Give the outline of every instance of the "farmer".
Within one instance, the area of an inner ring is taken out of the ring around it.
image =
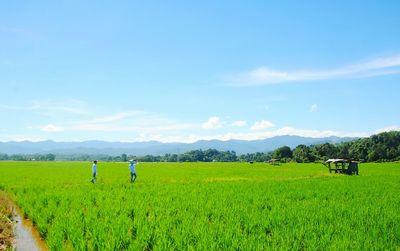
[[[135,182],[136,178],[137,174],[136,176],[136,172],[135,161],[137,164],[136,160],[132,160],[134,159],[130,160],[129,161],[129,166],[131,178],[130,181],[131,183]]]
[[[96,182],[97,166],[97,160],[94,160],[93,163],[92,170],[92,174],[93,176],[91,182],[94,183]]]

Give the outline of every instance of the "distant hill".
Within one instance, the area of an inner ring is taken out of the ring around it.
[[[295,136],[279,136],[260,140],[247,141],[245,140],[230,140],[226,141],[214,140],[207,141],[203,140],[192,143],[163,143],[155,141],[126,143],[120,142],[93,141],[73,142],[56,142],[51,140],[38,142],[32,142],[28,141],[16,142],[11,141],[7,142],[0,142],[0,153],[11,154],[44,154],[48,153],[61,154],[95,154],[118,155],[125,153],[131,155],[144,155],[148,154],[155,155],[163,155],[167,153],[183,153],[191,150],[204,149],[216,149],[221,151],[232,150],[239,154],[270,151],[285,145],[293,148],[300,144],[311,145],[319,144],[328,142],[331,143],[339,143],[353,140],[356,138],[327,137],[325,138],[314,138]]]

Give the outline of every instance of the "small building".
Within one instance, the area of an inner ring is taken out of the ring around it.
[[[358,163],[359,162],[346,159],[329,159],[323,163],[324,165],[328,167],[330,174],[333,170],[336,173],[348,174],[350,175],[354,174],[358,175]]]
[[[280,159],[271,159],[266,162],[270,163],[272,165],[279,165],[280,161]]]

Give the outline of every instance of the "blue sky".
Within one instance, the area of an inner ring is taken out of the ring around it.
[[[367,136],[381,131],[400,130],[400,28],[399,1],[150,1],[137,2],[129,1],[11,1],[0,4],[0,141],[21,140],[33,140],[80,141],[84,140],[190,142],[202,139],[260,139],[281,135],[297,135],[315,137],[332,136]]]

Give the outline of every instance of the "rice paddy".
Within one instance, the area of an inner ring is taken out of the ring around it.
[[[163,250],[170,249],[209,250],[320,249],[345,249],[358,250],[375,249],[396,250],[400,249],[400,163],[360,164],[360,176],[332,174],[321,164],[299,164],[289,163],[275,166],[264,163],[249,164],[245,163],[141,163],[137,166],[138,178],[134,184],[129,183],[128,163],[98,163],[98,178],[95,184],[90,183],[92,165],[88,162],[0,162],[0,187],[18,206],[26,217],[32,221],[51,250]]]

